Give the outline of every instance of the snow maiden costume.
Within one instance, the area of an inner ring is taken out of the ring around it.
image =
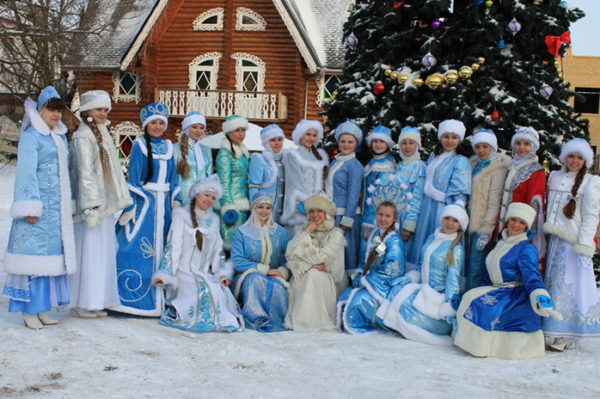
[[[102,309],[120,305],[117,289],[116,259],[117,245],[115,228],[116,220],[114,214],[132,204],[125,178],[120,165],[115,145],[106,127],[110,122],[98,125],[86,112],[98,109],[112,109],[109,94],[99,89],[82,93],[80,110],[83,120],[73,135],[71,173],[73,192],[76,202],[76,207],[74,219],[78,269],[69,279],[71,305],[75,316],[90,318],[107,315]]]
[[[464,156],[458,154],[454,151],[442,151],[439,155],[431,154],[427,163],[426,176],[424,191],[425,195],[423,201],[413,244],[414,250],[407,254],[407,264],[415,265],[422,263],[419,257],[421,253],[420,249],[424,247],[424,243],[440,224],[441,219],[440,215],[445,205],[456,204],[465,208],[471,191],[471,167],[468,159]],[[459,136],[460,140],[464,139],[465,129],[463,122],[455,120],[447,120],[439,123],[437,136],[439,140],[446,133],[452,133]]]
[[[372,331],[378,328],[385,328],[380,318],[375,315],[381,306],[388,306],[390,301],[389,294],[397,284],[401,282],[405,272],[404,263],[404,243],[402,239],[394,229],[392,225],[389,231],[383,231],[378,227],[372,232],[368,240],[367,251],[367,259],[372,252],[374,257],[371,262],[365,261],[365,269],[361,270],[353,279],[353,286],[346,288],[338,300],[338,325],[350,333],[360,333]]]
[[[210,208],[203,210],[196,207],[195,195],[209,193],[217,199],[222,195],[222,188],[216,175],[197,181],[189,190],[190,206],[180,207],[174,210],[172,223],[164,255],[159,269],[153,276],[154,284],[165,284],[167,291],[165,310],[159,322],[163,325],[197,333],[216,331],[236,331],[243,328],[243,322],[239,307],[229,288],[223,282],[230,281],[233,276],[233,269],[230,262],[223,262],[223,242],[219,234],[219,218]]]
[[[169,111],[164,104],[152,103],[141,109],[140,116],[145,135],[135,140],[132,147],[127,179],[130,193],[133,200],[133,205],[125,209],[119,220],[117,228],[118,249],[117,256],[117,268],[118,288],[121,304],[111,309],[137,315],[158,317],[162,314],[164,298],[162,290],[152,286],[151,276],[158,268],[162,257],[165,239],[168,233],[171,222],[171,209],[179,191],[178,182],[173,155],[173,147],[171,142],[160,137],[152,137],[147,133],[146,126],[152,121],[158,119],[167,123]]]
[[[488,159],[482,160],[475,155],[470,158],[472,169],[472,191],[469,206],[470,223],[469,228],[469,248],[467,272],[467,290],[484,284],[485,268],[485,259],[488,253],[486,246],[493,236],[497,226],[506,174],[511,164],[511,159],[507,156],[498,152],[497,138],[492,130],[481,130],[472,135],[471,144],[474,150],[476,145],[481,143],[489,145],[492,149]]]
[[[466,230],[468,225],[468,217],[465,210],[457,205],[448,205],[441,210],[440,221],[447,216],[455,218],[460,224],[459,232],[448,234],[442,232],[440,227],[430,235],[422,250],[422,257],[423,261],[418,270],[409,271],[404,278],[392,290],[389,295],[390,301],[389,305],[380,307],[377,314],[386,326],[398,332],[408,339],[420,342],[437,345],[451,345],[453,341],[450,337],[455,325],[455,310],[458,305],[460,290],[461,271],[463,267],[465,258],[465,252],[460,240],[462,232]]]
[[[595,249],[594,239],[600,211],[600,177],[585,172],[593,163],[593,151],[584,139],[573,139],[564,145],[559,158],[564,165],[568,154],[579,154],[585,161],[585,165],[579,173],[567,171],[566,167],[550,174],[548,189],[548,210],[544,227],[545,233],[550,234],[545,279],[546,286],[556,304],[556,310],[564,316],[563,322],[544,318],[543,329],[546,336],[557,338],[550,348],[557,350],[564,349],[574,343],[574,338],[600,337],[600,299],[597,290],[593,268],[592,259]],[[565,215],[565,207],[571,200],[576,204],[571,218]],[[566,340],[560,338],[572,338]]]
[[[273,207],[272,197],[260,193],[253,196],[252,212],[248,220],[234,233],[232,241],[232,259],[237,277],[234,282],[234,293],[241,303],[244,320],[247,327],[263,332],[271,332],[282,331],[286,329],[283,325],[288,306],[288,286],[289,272],[286,266],[285,252],[289,241],[291,237],[285,228],[273,222],[272,218],[262,227],[255,208],[263,204]],[[271,270],[278,271],[281,276],[270,276],[266,274]]]
[[[45,313],[55,306],[69,303],[67,275],[76,271],[76,258],[73,228],[68,162],[68,147],[65,135],[67,127],[60,121],[51,129],[38,112],[48,105],[52,111],[65,109],[57,91],[52,87],[46,87],[39,95],[37,104],[29,98],[24,102],[25,117],[22,125],[18,148],[18,159],[14,187],[14,199],[10,212],[13,219],[4,260],[4,271],[8,274],[3,294],[9,298],[9,312],[22,312],[27,326],[31,328],[42,328],[42,324],[57,324]],[[27,222],[26,217],[37,217],[36,223]]]
[[[325,184],[325,191],[333,200],[336,206],[335,227],[344,227],[350,229],[343,232],[346,240],[346,245],[344,253],[346,274],[350,276],[357,267],[360,243],[360,210],[359,206],[360,194],[363,172],[363,166],[356,158],[356,152],[346,155],[338,154],[330,165],[328,174]],[[335,130],[335,137],[338,142],[342,135],[351,135],[357,141],[355,150],[360,147],[362,140],[362,131],[358,125],[350,120],[340,124]]]
[[[412,233],[410,239],[404,242],[404,254],[411,253],[413,250],[414,235],[419,217],[423,200],[426,171],[426,164],[421,160],[419,152],[421,148],[421,137],[417,128],[409,126],[405,126],[401,131],[398,140],[398,146],[404,139],[409,139],[415,141],[417,145],[415,153],[410,156],[405,155],[400,148],[400,156],[402,160],[397,165],[396,175],[400,188],[397,196],[394,201],[398,211],[398,220],[399,232],[406,231]],[[418,265],[406,265],[408,270],[414,270]]]
[[[505,214],[510,204],[516,202],[525,203],[533,207],[537,211],[537,216],[534,223],[531,228],[535,234],[535,236],[532,242],[537,247],[539,257],[543,259],[546,249],[546,243],[543,231],[544,212],[546,189],[546,177],[544,169],[538,162],[538,158],[535,154],[539,148],[539,135],[537,131],[531,127],[520,127],[512,137],[511,142],[513,149],[513,158],[512,165],[509,169],[505,183],[500,214],[499,231],[503,229],[506,218]],[[516,140],[526,140],[530,142],[532,146],[531,152],[524,157],[518,156],[514,150]]]
[[[174,144],[174,155],[179,180],[179,184],[181,192],[180,196],[183,202],[182,205],[187,206],[190,202],[188,193],[191,187],[195,182],[213,173],[213,161],[211,149],[200,143],[200,140],[195,140],[190,136],[189,129],[191,126],[197,124],[206,125],[206,120],[204,116],[197,112],[191,112],[186,115],[182,122],[182,132],[178,143]]]
[[[304,224],[296,227],[296,234],[288,246],[286,256],[292,277],[289,293],[289,303],[288,312],[285,319],[285,327],[301,332],[310,331],[337,331],[336,322],[336,302],[337,294],[336,285],[345,279],[343,249],[345,243],[343,234],[339,228],[334,227],[334,219],[336,211],[335,205],[326,198],[320,195],[313,195],[305,200],[304,204],[307,214],[313,209],[321,210],[326,212],[326,219],[311,233],[306,232],[308,221]],[[321,264],[325,267],[323,272],[313,266]]]
[[[528,241],[527,231],[520,234],[509,235],[506,228],[502,233],[502,238],[486,258],[486,267],[492,285],[475,288],[465,293],[457,313],[458,330],[455,336],[455,345],[477,357],[493,357],[509,359],[526,359],[544,355],[544,339],[541,329],[541,316],[561,317],[550,307],[540,307],[539,302],[550,306],[552,301],[544,287],[542,279],[538,271],[538,259],[536,247]],[[528,204],[514,203],[509,206],[505,219],[518,218],[525,222],[528,228],[533,224],[536,212]]]
[[[270,146],[269,141],[276,138],[285,139],[283,131],[277,124],[271,124],[262,129],[260,133],[264,151],[259,154],[253,154],[250,160],[248,177],[249,197],[254,198],[257,194],[270,196],[273,203],[273,221],[278,222],[283,210],[283,202],[285,178],[285,173],[282,162],[284,152],[283,147],[279,153],[274,153]]]
[[[306,219],[305,215],[300,212],[298,205],[310,196],[321,192],[323,189],[324,169],[328,166],[328,156],[322,149],[318,149],[314,146],[308,148],[301,145],[300,140],[308,130],[315,130],[317,134],[316,146],[322,140],[323,134],[323,128],[320,122],[313,120],[301,120],[296,126],[292,134],[292,138],[295,144],[299,146],[298,149],[287,151],[283,159],[283,163],[286,178],[284,191],[285,195],[283,207],[283,213],[279,222],[290,230],[302,223]]]
[[[240,128],[244,129],[248,129],[248,121],[243,117],[236,115],[231,115],[226,118],[222,125],[223,132],[226,136],[223,140],[216,159],[216,169],[223,188],[223,195],[220,201],[220,211],[221,215],[220,228],[221,235],[224,241],[224,248],[228,251],[231,247],[231,238],[236,229],[246,221],[249,208],[248,190],[247,183],[249,162],[248,158],[249,154],[247,149],[243,143],[238,145],[233,143],[229,138],[228,133],[233,132]]]

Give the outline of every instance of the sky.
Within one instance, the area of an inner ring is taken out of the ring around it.
[[[587,15],[576,22],[571,26],[573,55],[600,56],[600,46],[598,42],[600,39],[600,0],[567,0],[568,7],[577,7],[583,10]]]

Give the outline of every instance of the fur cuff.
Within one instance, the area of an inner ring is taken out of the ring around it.
[[[443,316],[442,313],[442,306],[445,302],[445,298],[444,294],[437,292],[427,284],[422,284],[420,289],[413,301],[413,304],[416,309],[422,313],[436,320],[441,320]]]
[[[577,244],[577,236],[571,233],[565,229],[558,226],[549,222],[543,223],[543,229],[545,233],[555,235],[571,244]]]
[[[342,226],[349,227],[347,228],[351,228],[353,227],[354,219],[346,216],[344,216],[341,218],[340,225]]]
[[[10,212],[12,218],[17,219],[27,217],[38,217],[38,218],[42,216],[43,205],[41,201],[29,200],[25,201],[17,201],[13,202]]]
[[[413,283],[418,283],[420,280],[420,273],[416,270],[412,270],[407,272],[406,271],[405,277],[409,278]]]
[[[258,272],[264,275],[266,275],[269,270],[270,269],[268,265],[263,264],[259,263],[257,263],[257,267],[256,268]]]
[[[410,232],[413,233],[416,231],[416,223],[413,221],[405,221],[403,224],[402,229]]]
[[[289,281],[289,271],[286,267],[280,266],[282,267],[278,267],[276,270],[281,273],[283,279],[287,281],[288,279]]]
[[[155,284],[155,280],[159,279],[163,281],[164,285],[168,285],[174,288],[176,288],[178,284],[177,285],[178,282],[176,276],[174,276],[162,270],[158,270],[160,271],[155,272],[152,277],[152,283],[154,286],[158,286],[161,284]]]
[[[244,198],[242,199],[238,199],[233,201],[235,202],[222,205],[220,210],[221,214],[223,214],[229,210],[235,210],[239,212],[244,211],[248,211],[250,208],[248,199]]]
[[[536,301],[536,298],[540,295],[545,295],[549,297],[550,297],[550,295],[547,290],[542,288],[540,288],[533,290],[529,295],[530,299],[530,303],[535,313],[543,317],[544,315],[540,310],[538,305]]]
[[[585,256],[589,258],[592,258],[594,254],[595,250],[595,248],[586,245],[580,244],[575,244],[573,247],[573,251],[577,254]]]

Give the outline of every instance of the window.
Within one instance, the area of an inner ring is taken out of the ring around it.
[[[223,31],[224,8],[213,8],[202,13],[194,20],[193,25],[193,31]]]
[[[579,113],[583,113],[596,114],[600,113],[599,109],[600,107],[600,88],[575,88],[575,91],[578,95],[575,96],[574,105],[574,110]]]
[[[114,127],[110,127],[110,131],[116,144],[118,155],[123,170],[126,174],[129,162],[129,157],[133,142],[137,138],[143,135],[143,131],[137,125],[132,122],[127,121],[121,123]]]
[[[264,91],[264,80],[266,68],[264,62],[257,57],[246,53],[234,53],[231,58],[236,59],[236,90],[249,92]]]
[[[321,106],[325,102],[329,101],[335,97],[335,93],[341,81],[341,75],[333,74],[323,74],[317,79],[317,83],[319,88],[319,92],[317,98],[317,104]]]
[[[219,60],[222,56],[221,53],[215,52],[210,52],[196,57],[189,65],[189,88],[196,90],[215,90],[217,86],[217,82],[219,66]]]
[[[262,16],[258,13],[248,8],[242,7],[238,7],[236,14],[236,31],[262,31],[266,30],[266,22]]]
[[[120,71],[113,74],[113,100],[116,102],[134,102],[138,103],[140,101],[141,93],[141,76],[138,72]]]

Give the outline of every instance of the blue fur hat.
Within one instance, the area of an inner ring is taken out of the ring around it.
[[[339,141],[340,136],[344,134],[349,134],[355,137],[357,144],[357,148],[359,147],[362,141],[363,137],[363,132],[358,124],[351,120],[346,121],[341,123],[336,127],[334,134],[335,134],[336,141]]]
[[[272,139],[280,137],[280,138],[284,139],[285,137],[283,130],[276,124],[271,124],[261,129],[260,134],[261,142],[266,151],[271,151],[269,145],[269,141]]]
[[[154,120],[159,119],[164,121],[166,126],[168,124],[169,110],[165,104],[153,102],[145,106],[140,112],[140,119],[142,123],[142,129],[144,129],[148,123]]]
[[[184,131],[187,135],[187,131],[190,126],[196,124],[201,124],[205,126],[206,126],[206,118],[201,114],[197,112],[193,111],[193,112],[188,113],[182,122],[182,131]]]
[[[261,204],[268,204],[272,206],[273,202],[272,198],[265,194],[260,192],[257,192],[252,196],[251,201],[251,207],[253,208]]]
[[[43,89],[40,93],[38,97],[37,104],[37,110],[40,111],[47,102],[52,98],[58,98],[60,99],[61,97],[57,90],[52,86],[47,86],[47,87]]]
[[[498,149],[497,139],[493,130],[487,129],[481,129],[476,132],[471,138],[471,143],[473,150],[475,150],[475,146],[481,143],[488,144],[493,150],[495,153]]]
[[[370,146],[372,141],[377,139],[386,142],[390,150],[393,147],[394,143],[392,140],[392,135],[390,129],[382,125],[376,125],[371,131],[368,135],[366,139],[368,147]]]
[[[231,115],[226,118],[222,124],[222,129],[224,134],[235,131],[239,128],[248,129],[248,120],[242,116],[236,115]]]
[[[418,150],[422,148],[421,141],[421,136],[419,130],[415,127],[409,126],[405,126],[401,131],[399,136],[398,139],[398,144],[400,144],[402,140],[406,139],[410,139],[416,142],[418,147]]]

